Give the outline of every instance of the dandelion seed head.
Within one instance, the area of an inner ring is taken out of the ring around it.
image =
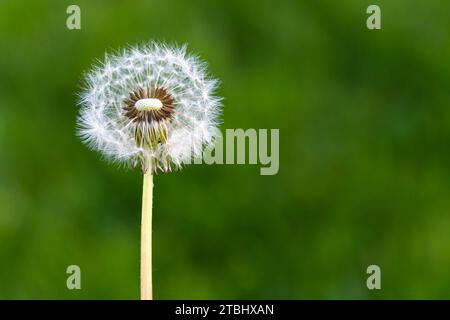
[[[185,163],[190,163],[191,159],[200,156],[206,146],[212,144],[217,133],[218,120],[221,110],[221,98],[214,95],[219,81],[208,76],[205,64],[196,57],[186,52],[186,46],[179,47],[153,42],[144,45],[127,48],[116,54],[106,54],[104,60],[87,73],[85,79],[85,88],[80,96],[80,113],[78,119],[78,135],[90,148],[100,151],[107,159],[133,166],[141,165],[142,169],[169,171],[173,168],[179,168]],[[148,163],[152,163],[152,168],[148,168]]]

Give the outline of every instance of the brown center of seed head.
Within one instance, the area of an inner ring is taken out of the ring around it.
[[[164,144],[167,140],[167,128],[166,124],[172,120],[175,110],[173,105],[174,99],[163,87],[151,88],[149,86],[145,89],[141,87],[138,90],[130,92],[128,98],[124,100],[125,105],[124,110],[124,114],[135,123],[135,140],[138,146],[143,147],[147,147],[156,150],[158,143]],[[145,99],[156,99],[160,101],[162,106],[157,108],[152,108],[144,109],[135,107],[139,100],[145,104]]]

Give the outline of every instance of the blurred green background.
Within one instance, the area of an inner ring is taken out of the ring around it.
[[[100,155],[87,149],[75,136],[77,92],[82,84],[82,75],[105,51],[152,39],[189,43],[189,48],[209,63],[211,73],[223,81],[218,94],[225,96],[222,128],[280,128],[280,169],[277,176],[260,176],[258,165],[192,165],[182,171],[156,177],[154,208],[154,290],[156,299],[299,299],[310,298],[331,299],[450,298],[450,106],[450,2],[398,0],[243,1],[239,0],[205,1],[48,1],[0,0],[0,298],[80,299],[139,299],[139,230],[142,180],[139,170],[128,171],[102,161]],[[366,9],[371,3],[382,6],[382,31],[371,31],[366,28]],[[382,269],[382,290],[369,291],[366,287],[366,268],[373,263]],[[82,290],[66,290],[66,268],[73,263],[81,267]],[[72,3],[81,6],[81,30],[66,29],[66,7]]]

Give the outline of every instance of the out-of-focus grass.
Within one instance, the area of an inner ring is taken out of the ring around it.
[[[100,156],[84,147],[75,136],[76,102],[84,71],[107,50],[152,39],[190,43],[189,48],[208,61],[211,73],[223,80],[219,94],[226,97],[222,128],[280,128],[280,170],[277,176],[260,176],[258,166],[190,166],[180,172],[155,177],[154,240],[155,298],[449,298],[450,286],[449,276],[450,184],[450,114],[450,41],[449,4],[438,1],[236,1],[76,1],[82,12],[82,31],[68,31],[65,26],[67,1],[0,1],[0,298],[139,298],[139,226],[141,179],[139,172],[122,170],[101,161]],[[365,286],[366,267],[372,263],[382,266],[382,291],[369,292]],[[366,7],[377,2],[382,8],[382,31],[370,31],[365,28]],[[77,263],[82,269],[82,291],[66,290],[66,266]]]

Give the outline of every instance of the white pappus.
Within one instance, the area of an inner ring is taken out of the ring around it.
[[[129,47],[116,54],[106,54],[104,61],[87,73],[85,79],[85,87],[80,96],[81,109],[78,119],[78,134],[88,146],[101,152],[107,159],[134,166],[141,165],[144,172],[150,169],[155,172],[159,169],[165,172],[170,171],[172,167],[179,168],[194,157],[200,157],[205,146],[212,144],[218,131],[218,119],[222,108],[221,98],[214,95],[219,81],[208,76],[206,72],[206,65],[195,56],[186,53],[186,46],[167,45],[151,41],[145,45]]]

